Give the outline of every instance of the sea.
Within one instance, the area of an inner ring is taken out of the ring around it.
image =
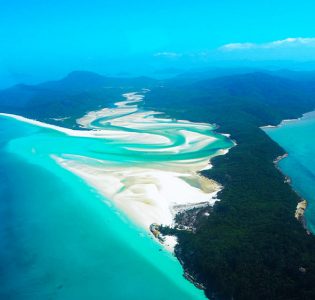
[[[117,153],[121,159],[116,163],[130,163],[133,159],[130,153],[126,154],[119,148],[114,156],[115,140],[107,148],[109,155],[101,151],[106,145],[100,138],[92,139],[71,136],[52,129],[42,127],[5,116],[0,116],[0,299],[22,300],[49,299],[71,300],[88,299],[148,299],[152,300],[171,299],[205,299],[204,292],[183,277],[183,268],[173,254],[167,250],[148,232],[134,223],[108,199],[101,195],[81,178],[58,164],[51,156],[70,153],[76,156],[93,156],[98,159],[111,160]],[[229,148],[232,144],[227,137],[221,136],[212,151]],[[162,159],[159,151],[157,152],[158,164]],[[205,149],[200,149],[201,155],[205,156]],[[181,157],[187,159],[188,153],[183,153]],[[217,135],[209,130],[209,134]]]
[[[288,156],[279,162],[279,166],[283,173],[289,177],[293,188],[303,199],[307,200],[308,205],[305,214],[305,218],[307,227],[311,232],[315,233],[315,150],[315,112],[305,113],[301,119],[283,121],[279,126],[264,128],[264,131],[288,153]]]

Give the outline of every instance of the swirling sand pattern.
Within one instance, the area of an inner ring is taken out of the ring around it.
[[[5,115],[37,126],[41,131],[30,140],[20,139],[11,141],[9,146],[11,151],[26,155],[28,160],[32,157],[35,163],[39,163],[43,157],[53,158],[55,162],[79,176],[100,193],[108,203],[112,203],[137,224],[148,230],[150,224],[155,223],[171,225],[175,214],[179,209],[202,204],[212,204],[217,200],[216,195],[221,186],[198,175],[198,171],[210,167],[209,159],[215,156],[225,154],[234,143],[226,136],[215,132],[215,125],[185,121],[178,121],[162,117],[160,112],[142,110],[138,105],[143,100],[146,90],[141,93],[124,93],[125,101],[116,102],[112,108],[106,108],[88,113],[76,122],[86,130],[72,130],[31,120],[19,116]],[[50,132],[50,138],[45,138],[45,132],[48,128]],[[51,129],[55,132],[51,139]]]
[[[82,127],[91,129],[95,131],[105,131],[117,132],[119,136],[108,142],[113,146],[110,151],[116,158],[108,162],[97,163],[87,169],[85,164],[60,160],[59,162],[83,177],[104,194],[107,198],[111,199],[137,222],[146,228],[152,223],[172,224],[175,211],[174,207],[182,207],[202,203],[213,203],[216,199],[216,194],[220,187],[216,184],[201,177],[197,172],[210,167],[209,159],[214,156],[226,153],[227,149],[232,146],[232,142],[227,137],[214,132],[215,126],[209,124],[180,121],[160,117],[160,112],[140,110],[137,105],[143,100],[145,94],[129,93],[123,95],[127,100],[115,103],[114,108],[107,108],[89,113],[77,121]]]

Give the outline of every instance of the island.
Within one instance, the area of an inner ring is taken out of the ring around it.
[[[301,198],[292,188],[289,181],[275,165],[275,161],[285,155],[285,151],[260,128],[269,125],[275,126],[285,119],[298,118],[304,113],[315,109],[314,79],[302,77],[290,78],[284,74],[262,71],[211,78],[204,75],[174,77],[167,80],[156,80],[147,78],[121,79],[107,78],[93,73],[81,72],[72,73],[61,81],[46,83],[36,86],[18,86],[0,93],[1,111],[76,130],[98,133],[92,128],[83,128],[85,119],[78,123],[76,121],[92,112],[111,107],[113,98],[121,99],[121,94],[145,90],[145,101],[137,102],[141,110],[162,112],[157,118],[172,120],[183,120],[205,124],[216,124],[212,129],[220,136],[228,135],[229,140],[234,141],[234,147],[228,146],[229,152],[213,157],[206,149],[203,157],[211,157],[212,168],[201,169],[200,174],[221,187],[214,205],[203,205],[196,207],[186,207],[178,212],[173,225],[149,221],[147,227],[157,236],[176,236],[175,254],[184,269],[185,277],[204,290],[208,299],[315,299],[315,237],[307,232],[302,223],[305,204]],[[18,103],[9,100],[17,98],[24,100]],[[89,98],[89,103],[83,100]]]

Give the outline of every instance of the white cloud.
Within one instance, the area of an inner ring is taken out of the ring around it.
[[[257,43],[232,43],[224,45],[219,48],[219,50],[224,51],[246,50],[253,49],[274,49],[292,47],[314,47],[315,49],[315,38],[307,38],[300,37],[296,38],[290,38],[264,43],[259,44]]]
[[[177,58],[182,56],[182,53],[174,52],[168,52],[164,51],[166,52],[159,52],[154,54],[154,56],[159,57],[173,58]]]
[[[262,60],[269,61],[276,60],[278,61],[283,60],[306,61],[315,61],[315,37],[289,37],[289,38],[262,43],[245,42],[243,43],[229,43],[215,49],[207,49],[198,51],[186,52],[182,52],[163,51],[155,53],[154,57],[174,62],[190,62],[195,64],[207,62],[230,60],[231,61],[245,61],[243,60],[252,61],[258,61]]]
[[[226,51],[230,51],[242,49],[251,49],[255,47],[256,45],[252,43],[232,43],[224,45],[223,46],[218,49],[220,49]]]

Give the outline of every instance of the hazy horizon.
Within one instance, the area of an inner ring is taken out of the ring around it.
[[[160,73],[164,69],[188,70],[192,68],[243,67],[276,68],[290,68],[300,70],[315,69],[315,35],[312,29],[313,13],[315,6],[313,1],[304,1],[297,6],[295,1],[284,1],[257,3],[247,0],[238,1],[224,0],[219,3],[204,0],[196,2],[188,1],[179,1],[151,3],[141,0],[134,1],[132,6],[124,0],[114,2],[97,0],[92,3],[71,0],[66,2],[58,0],[53,3],[32,0],[25,6],[21,0],[14,0],[9,3],[3,3],[0,13],[0,35],[2,43],[0,51],[0,89],[18,83],[33,83],[60,78],[74,70],[87,70],[106,75],[152,75]]]

